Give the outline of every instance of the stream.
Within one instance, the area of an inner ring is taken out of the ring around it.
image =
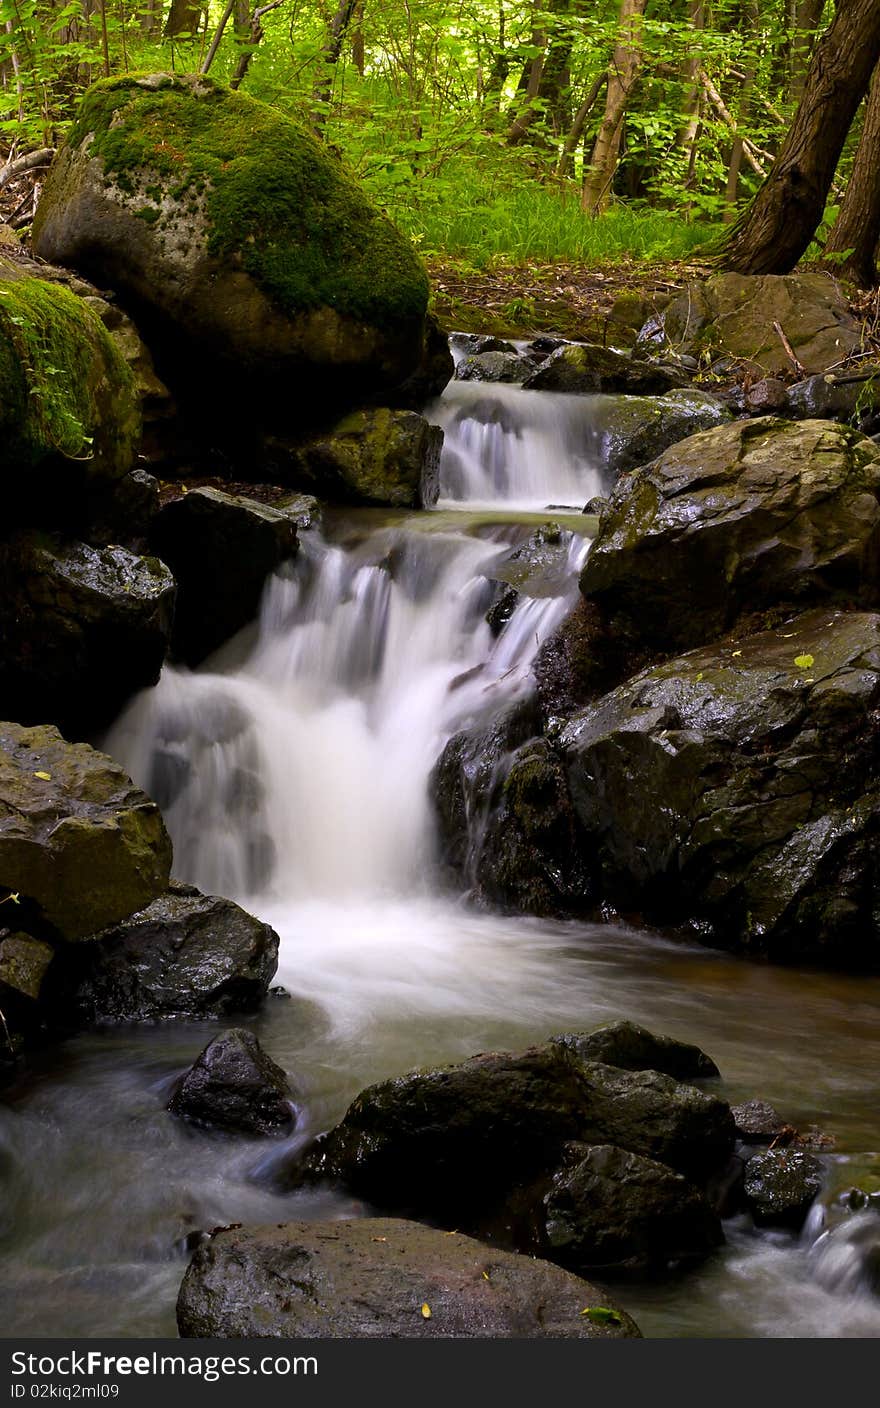
[[[0,1214],[4,1270],[1,1304],[6,1336],[174,1336],[176,1295],[194,1232],[224,1223],[358,1216],[371,1209],[326,1189],[274,1192],[273,1172],[294,1150],[337,1121],[356,1092],[377,1079],[490,1049],[517,1049],[556,1033],[623,1016],[702,1046],[720,1065],[725,1099],[769,1099],[790,1122],[830,1133],[827,1199],[880,1174],[877,1079],[880,1056],[880,980],[759,965],[620,925],[513,918],[479,911],[438,888],[427,778],[446,740],[465,724],[491,714],[528,688],[531,661],[576,600],[578,567],[588,550],[580,510],[605,484],[594,428],[598,399],[454,382],[427,414],[446,430],[439,505],[429,512],[334,511],[321,528],[303,532],[296,562],[267,582],[260,618],[194,673],[168,666],[157,686],[134,699],[102,743],[161,804],[174,840],[176,876],[235,899],[275,927],[281,939],[277,994],[247,1023],[292,1078],[299,1112],[296,1133],[284,1141],[229,1139],[184,1126],[163,1111],[174,1080],[219,1028],[206,1022],[112,1029],[69,1041],[36,1057],[0,1111],[0,1161],[7,1192]],[[818,1206],[803,1234],[756,1232],[745,1217],[726,1223],[727,1245],[703,1267],[659,1286],[621,1285],[614,1292],[649,1337],[880,1337],[880,1301],[861,1281],[855,1252],[827,1254]],[[521,597],[499,635],[484,619],[499,591],[491,573],[548,518],[556,525],[566,573]]]

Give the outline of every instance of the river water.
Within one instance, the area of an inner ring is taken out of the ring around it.
[[[189,1234],[227,1222],[358,1215],[370,1209],[331,1191],[274,1192],[273,1171],[295,1148],[337,1120],[356,1091],[378,1078],[487,1049],[512,1048],[622,1015],[702,1045],[720,1065],[728,1098],[767,1098],[797,1125],[817,1124],[837,1141],[827,1157],[829,1203],[852,1184],[879,1186],[880,981],[764,967],[619,926],[517,919],[480,912],[437,888],[427,777],[446,739],[467,722],[489,714],[527,689],[533,656],[575,600],[578,565],[588,549],[578,510],[603,487],[591,399],[454,383],[430,413],[446,430],[440,506],[423,514],[338,513],[323,532],[304,533],[297,563],[268,582],[259,620],[196,673],[167,668],[157,687],[134,699],[104,744],[161,803],[175,844],[175,874],[212,892],[230,895],[274,925],[282,940],[278,980],[290,994],[274,996],[249,1024],[296,1085],[298,1131],[286,1142],[232,1140],[187,1128],[163,1112],[171,1084],[218,1028],[210,1023],[115,1029],[78,1038],[43,1054],[12,1092],[0,1119],[4,1334],[170,1336]],[[821,1239],[823,1212],[818,1208],[805,1236],[754,1232],[744,1219],[727,1224],[727,1246],[704,1267],[659,1288],[626,1285],[616,1292],[647,1335],[714,1337],[879,1337],[880,1301],[865,1288],[855,1248]],[[531,586],[498,636],[484,618],[498,590],[492,573],[549,515],[563,571]]]

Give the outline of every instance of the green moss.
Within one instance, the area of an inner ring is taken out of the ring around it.
[[[159,86],[131,76],[99,82],[88,91],[68,140],[75,147],[91,136],[90,155],[101,159],[106,180],[132,195],[154,188],[157,176],[176,200],[204,193],[209,225],[208,247],[212,254],[239,262],[281,311],[294,313],[325,305],[357,318],[383,325],[420,318],[427,308],[428,282],[420,261],[404,237],[369,201],[342,167],[304,128],[258,101],[204,79],[167,77]]]
[[[88,460],[93,456],[93,441],[102,427],[104,409],[98,399],[123,406],[132,399],[133,377],[99,318],[89,306],[62,285],[33,277],[0,278],[0,462],[28,467],[55,453],[69,459]],[[119,433],[128,435],[124,425]]]
[[[135,212],[136,217],[148,224],[156,224],[161,218],[161,211],[155,207],[142,207]]]

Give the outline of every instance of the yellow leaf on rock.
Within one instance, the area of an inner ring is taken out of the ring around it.
[[[432,1313],[430,1307],[427,1303],[423,1303],[421,1307],[421,1313],[423,1318],[427,1319],[431,1318]]]
[[[51,774],[45,771],[35,771],[34,776],[46,781],[51,780]]]

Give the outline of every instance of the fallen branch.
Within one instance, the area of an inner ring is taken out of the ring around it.
[[[786,335],[779,322],[774,320],[772,326],[780,340],[787,357],[798,376],[803,378],[806,374],[806,370],[797,357]]]
[[[27,154],[7,163],[0,171],[0,188],[2,188],[15,178],[29,171],[42,167],[48,166],[55,155],[55,149],[47,147]]]

